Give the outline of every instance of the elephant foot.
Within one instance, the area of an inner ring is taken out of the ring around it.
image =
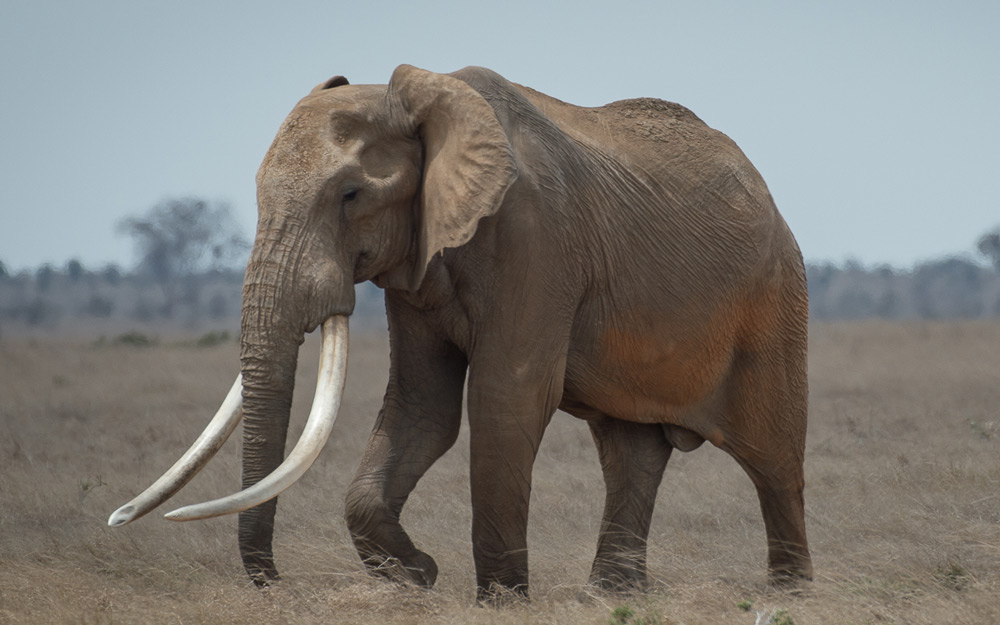
[[[419,551],[413,556],[405,559],[382,555],[371,555],[362,560],[370,573],[404,585],[413,585],[426,588],[432,587],[436,580],[438,573],[438,568],[433,558],[425,553]]]
[[[639,568],[625,564],[614,565],[608,562],[595,562],[588,583],[602,592],[617,595],[627,595],[640,594],[646,592],[648,586],[645,568]]]
[[[529,578],[526,548],[503,550],[489,550],[483,545],[475,545],[474,554],[476,561],[476,595],[477,603],[482,606],[499,607],[527,602],[529,598]]]
[[[506,586],[493,582],[486,586],[477,586],[477,593],[476,600],[478,605],[482,607],[501,608],[526,603],[529,601],[528,585],[526,583],[513,586]]]
[[[800,590],[812,581],[812,573],[811,567],[807,570],[773,569],[769,570],[768,581],[769,585],[779,590],[788,591]]]
[[[769,584],[775,588],[788,590],[800,588],[807,582],[812,581],[813,575],[811,560],[807,551],[799,550],[785,550],[785,551],[771,555],[768,568]]]
[[[636,594],[645,592],[647,588],[647,580],[645,550],[636,550],[626,549],[612,550],[605,546],[604,553],[599,553],[594,561],[588,582],[603,592],[620,595]]]

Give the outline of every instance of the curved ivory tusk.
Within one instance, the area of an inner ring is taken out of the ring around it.
[[[345,384],[348,343],[348,316],[338,315],[326,320],[323,324],[319,376],[311,410],[301,437],[288,457],[273,471],[259,482],[240,492],[212,501],[180,508],[166,514],[165,518],[175,521],[187,521],[214,517],[238,512],[254,507],[275,497],[294,483],[304,474],[316,459],[328,439],[337,416]]]
[[[242,417],[242,378],[239,374],[216,414],[190,448],[180,457],[176,463],[148,488],[128,503],[117,510],[109,517],[108,525],[114,527],[122,526],[144,515],[171,497],[194,477],[208,462],[222,446],[235,429]]]

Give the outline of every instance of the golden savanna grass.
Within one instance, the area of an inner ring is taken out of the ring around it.
[[[388,357],[384,335],[371,333],[352,336],[348,389],[333,438],[312,470],[280,499],[275,545],[283,581],[265,592],[251,586],[239,565],[234,517],[173,525],[155,513],[122,529],[107,528],[106,517],[162,473],[203,428],[238,370],[235,343],[206,348],[166,343],[148,348],[4,339],[0,356],[0,623],[608,623],[613,609],[627,604],[631,623],[693,624],[754,624],[756,613],[784,609],[795,623],[992,624],[1000,620],[1000,326],[995,323],[813,324],[810,355],[811,407],[807,460],[807,520],[817,580],[796,594],[769,590],[765,582],[765,541],[756,498],[748,479],[728,456],[710,446],[670,459],[651,530],[649,569],[655,588],[646,596],[625,598],[596,595],[585,584],[595,545],[604,495],[599,466],[586,424],[559,413],[548,430],[535,469],[529,532],[532,602],[499,610],[475,607],[466,436],[419,483],[402,518],[417,544],[437,559],[441,573],[433,591],[397,587],[364,574],[343,523],[343,499],[384,391]],[[239,486],[239,445],[232,440],[217,459],[175,499],[178,505],[228,493]],[[303,348],[292,437],[302,426],[315,375],[315,340]],[[752,600],[749,612],[737,606]]]

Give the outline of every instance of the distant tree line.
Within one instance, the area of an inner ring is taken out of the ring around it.
[[[810,300],[810,316],[815,319],[858,319],[877,318],[898,320],[919,319],[968,319],[1000,317],[1000,275],[995,271],[960,256],[922,263],[910,270],[898,270],[883,266],[867,268],[852,262],[839,266],[828,264],[811,264],[807,266]]]
[[[986,262],[980,263],[971,255],[958,255],[920,263],[910,269],[900,270],[885,266],[865,267],[855,262],[848,262],[838,266],[831,263],[807,265],[811,317],[818,319],[858,319],[877,318],[901,320],[912,319],[971,319],[1000,317],[1000,227],[981,236],[976,244],[976,251]]]
[[[0,262],[0,330],[6,334],[18,328],[65,328],[69,325],[90,320],[132,327],[138,325],[153,328],[164,320],[183,327],[202,330],[209,327],[239,325],[244,269],[230,268],[209,269],[161,281],[137,271],[126,272],[114,264],[91,270],[75,259],[58,268],[50,264],[12,274]],[[356,321],[384,324],[384,309],[381,290],[370,283],[357,286]]]
[[[232,270],[212,270],[179,278],[168,285],[165,293],[163,285],[152,281],[146,276],[133,272],[125,273],[115,264],[92,270],[85,267],[77,260],[71,260],[60,268],[47,263],[32,271],[23,271],[13,275],[0,273],[0,322],[9,328],[11,323],[19,323],[29,327],[48,326],[81,319],[119,319],[123,321],[151,322],[160,319],[174,319],[191,322],[201,319],[221,319],[239,314],[240,287],[243,272]]]
[[[227,205],[210,203],[197,198],[167,199],[144,214],[121,220],[117,230],[134,241],[137,263],[128,272],[115,265],[89,269],[75,258],[58,267],[49,264],[12,274],[0,261],[0,329],[58,327],[90,319],[123,324],[157,324],[167,319],[192,328],[225,321],[235,325],[239,320],[243,267],[250,245],[236,227]],[[973,255],[956,256],[925,262],[907,270],[884,266],[864,267],[859,262],[807,264],[812,319],[959,319],[1000,318],[1000,228],[983,235],[976,243],[976,252],[985,262],[977,262]],[[356,314],[358,319],[384,323],[383,293],[368,282],[358,287]]]
[[[154,325],[167,321],[189,328],[200,328],[226,321],[235,324],[239,321],[244,267],[250,246],[233,219],[228,205],[195,198],[166,199],[143,214],[124,219],[118,224],[117,231],[133,240],[137,260],[135,266],[127,271],[113,264],[93,269],[85,267],[79,259],[71,259],[60,267],[49,264],[12,274],[0,260],[0,329],[61,327],[90,320],[123,325]],[[359,289],[358,310],[364,316],[384,314],[380,291],[371,286]]]

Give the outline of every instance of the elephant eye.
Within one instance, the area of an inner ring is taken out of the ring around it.
[[[352,201],[357,197],[358,193],[358,189],[349,189],[344,191],[342,197],[342,203],[344,204],[348,203]]]

